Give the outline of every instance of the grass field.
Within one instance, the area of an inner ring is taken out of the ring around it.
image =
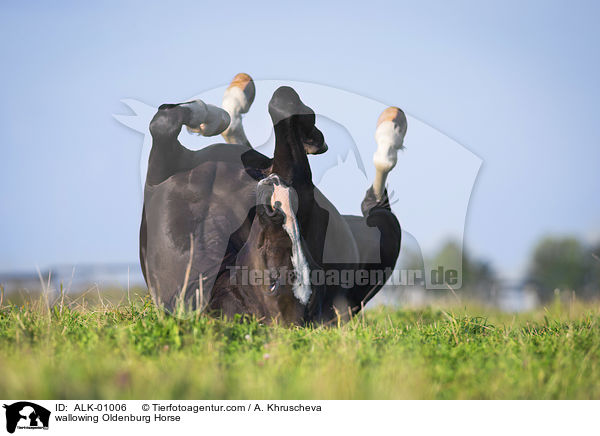
[[[42,299],[15,305],[4,302],[0,310],[0,397],[38,399],[168,399],[487,399],[600,399],[600,313],[598,304],[554,304],[547,309],[516,316],[492,312],[483,308],[425,309],[419,310],[373,309],[345,324],[328,328],[292,328],[265,326],[255,322],[228,322],[197,316],[187,319],[169,317],[157,312],[147,298],[137,296],[134,302],[88,304],[77,300],[50,305]]]

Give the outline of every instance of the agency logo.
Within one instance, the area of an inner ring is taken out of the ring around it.
[[[391,208],[402,227],[402,247],[396,268],[399,274],[406,270],[421,269],[420,275],[426,289],[460,289],[462,285],[462,259],[463,239],[470,198],[482,160],[459,143],[406,112],[408,128],[402,152],[398,154],[397,163],[386,179]],[[292,87],[304,102],[315,111],[317,127],[322,131],[329,149],[326,153],[309,156],[313,182],[342,215],[361,216],[361,204],[366,190],[376,178],[376,167],[372,164],[377,145],[374,135],[379,115],[390,105],[397,105],[407,112],[401,101],[382,102],[338,88],[313,83],[285,80],[255,80],[256,96],[251,109],[236,121],[238,130],[243,125],[244,137],[254,149],[267,156],[273,156],[275,141],[274,129],[267,108],[274,91],[281,85]],[[148,127],[158,108],[135,99],[124,99],[123,102],[134,114],[113,116],[121,123],[144,135],[139,161],[140,193],[143,193],[152,140]],[[334,226],[330,226],[325,237],[323,262],[334,264],[356,264],[356,252],[339,248]],[[215,137],[198,136],[194,130],[182,129],[178,139],[188,149],[197,150],[222,141]],[[228,88],[222,85],[180,101],[200,100],[217,105],[223,100],[224,109],[228,107],[224,97]],[[440,245],[446,241],[455,241],[455,251],[439,254]],[[377,251],[363,263],[378,263]],[[211,286],[205,283],[204,291]]]
[[[14,433],[16,429],[25,429],[29,430],[42,429],[47,430],[49,426],[49,421],[51,412],[45,408],[32,402],[21,401],[8,405],[2,405],[6,410],[6,429],[10,434]]]

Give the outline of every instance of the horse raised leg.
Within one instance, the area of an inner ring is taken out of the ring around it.
[[[365,262],[362,267],[369,271],[370,278],[377,277],[376,282],[371,282],[366,286],[356,286],[349,295],[354,311],[358,311],[378,292],[388,279],[398,257],[401,243],[401,230],[398,220],[392,212],[385,182],[389,173],[396,166],[398,150],[403,149],[403,143],[407,128],[407,122],[406,117],[402,110],[396,107],[389,107],[383,111],[378,120],[375,135],[377,147],[373,157],[373,161],[376,171],[372,186],[368,189],[361,204],[361,208],[367,228],[377,228],[380,238],[363,239],[368,232],[362,232],[357,236],[357,245],[362,259],[366,259],[374,254],[380,259],[377,263]]]
[[[255,87],[252,79],[248,74],[242,73],[238,73],[234,78],[226,90],[223,97],[222,107],[229,114],[231,121],[228,128],[221,134],[227,143],[244,145],[252,147],[245,134],[242,122],[242,115],[248,112],[254,100],[255,94]]]
[[[378,200],[383,200],[386,179],[388,174],[394,167],[397,161],[397,151],[403,149],[403,142],[407,129],[407,122],[406,117],[402,110],[396,107],[389,107],[383,111],[378,120],[375,134],[375,138],[378,145],[377,149],[373,157],[373,161],[376,171],[375,178],[373,184],[373,193]]]
[[[340,315],[345,319],[361,310],[368,302],[383,286],[390,276],[398,258],[401,242],[401,229],[398,221],[391,209],[388,195],[385,186],[387,176],[397,163],[397,151],[403,148],[403,141],[407,128],[406,118],[401,110],[391,106],[385,110],[379,118],[375,135],[377,148],[373,159],[376,171],[375,177],[372,185],[367,191],[361,205],[363,216],[343,216],[351,231],[358,248],[360,263],[350,265],[327,265],[326,269],[351,269],[355,271],[355,283],[350,289],[344,289],[340,287],[332,288],[328,296],[330,310],[324,310],[323,321]],[[356,280],[362,276],[362,281]]]
[[[214,136],[224,131],[230,123],[230,118],[227,112],[213,105],[205,104],[201,99],[189,102],[176,104],[162,104],[150,123],[149,127],[153,142],[149,158],[148,169],[146,183],[152,185],[162,182],[175,173],[194,168],[198,163],[194,157],[197,153],[184,147],[177,139],[183,125],[187,126],[188,130],[206,136]]]
[[[226,111],[215,106],[206,104],[200,100],[185,103],[161,105],[150,123],[149,127],[153,142],[149,158],[140,229],[140,243],[139,252],[142,272],[147,284],[151,285],[147,269],[147,255],[148,227],[146,205],[148,200],[146,191],[163,182],[175,174],[194,168],[201,160],[200,153],[185,148],[179,141],[178,136],[184,124],[191,130],[206,136],[213,136],[222,132],[229,125],[229,116]]]

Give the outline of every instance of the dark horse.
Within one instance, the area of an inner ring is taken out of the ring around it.
[[[278,321],[303,325],[312,322],[326,322],[338,316],[350,316],[358,312],[385,283],[398,257],[401,238],[400,227],[390,208],[385,186],[385,177],[395,164],[395,151],[401,147],[406,128],[406,119],[399,109],[391,108],[382,114],[378,123],[379,147],[374,159],[378,176],[362,202],[363,217],[342,216],[313,185],[307,154],[320,154],[327,150],[323,135],[315,126],[315,114],[290,87],[282,87],[276,90],[269,104],[276,140],[273,159],[253,150],[242,131],[240,114],[248,110],[253,98],[254,89],[250,76],[238,75],[228,90],[238,99],[232,104],[223,104],[227,112],[199,101],[161,106],[150,124],[153,143],[149,161],[140,234],[140,257],[144,276],[155,301],[171,313],[179,308],[198,309],[231,317],[236,314],[250,314],[269,322]],[[183,125],[206,136],[222,133],[229,144],[215,144],[197,151],[189,151],[177,139]],[[340,250],[356,253],[348,260],[332,263],[324,259],[325,241]],[[358,272],[377,279],[346,287],[338,280],[342,271]]]

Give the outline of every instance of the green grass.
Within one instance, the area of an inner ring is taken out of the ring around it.
[[[40,399],[133,399],[137,398],[210,399],[518,399],[600,399],[600,313],[597,305],[553,306],[549,309],[518,316],[496,313],[480,308],[404,310],[374,309],[348,323],[335,327],[295,328],[262,325],[254,321],[232,322],[195,316],[190,319],[179,319],[158,313],[146,297],[135,303],[83,305],[76,301],[51,307],[43,299],[18,305],[4,303],[0,310],[0,397]]]

